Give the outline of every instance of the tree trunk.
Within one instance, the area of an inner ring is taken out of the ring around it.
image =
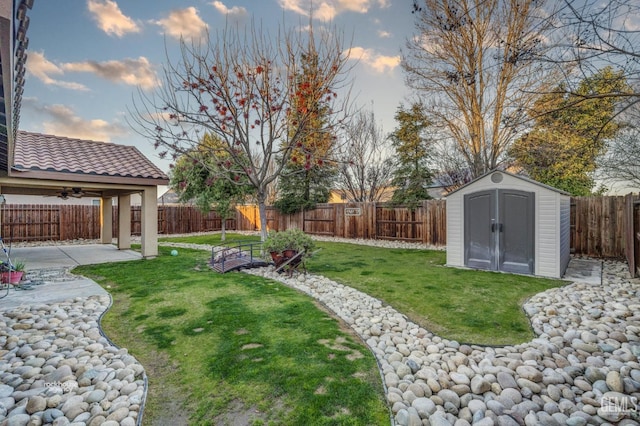
[[[226,239],[226,219],[223,217],[221,220],[221,240],[223,243]]]
[[[261,241],[265,241],[267,237],[268,233],[267,226],[266,201],[266,191],[259,191],[257,198],[259,210],[260,224],[260,231]]]

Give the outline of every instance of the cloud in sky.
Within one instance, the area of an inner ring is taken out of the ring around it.
[[[118,37],[122,37],[128,33],[137,33],[142,30],[132,19],[124,15],[115,1],[109,0],[99,1],[101,0],[87,0],[87,6],[89,11],[101,30],[110,35],[114,35]]]
[[[106,61],[102,62],[90,61],[67,63],[57,65],[45,58],[43,52],[32,52],[29,56],[29,60],[27,64],[27,71],[45,84],[73,90],[89,91],[87,87],[79,83],[64,81],[54,78],[63,76],[68,72],[86,72],[94,74],[109,81],[129,85],[138,85],[144,89],[149,89],[159,85],[159,81],[151,63],[144,57],[133,59],[129,58],[119,61]]]
[[[379,54],[372,49],[368,49],[361,47],[354,47],[350,49],[349,57],[352,59],[358,60],[378,73],[383,73],[387,71],[393,71],[400,63],[401,59],[399,55],[395,56],[387,56]]]
[[[189,38],[199,38],[204,34],[208,27],[206,23],[199,17],[198,10],[194,7],[188,7],[188,8],[171,11],[167,17],[154,22],[156,24],[162,27],[164,33],[174,38],[179,39],[180,37]]]
[[[69,82],[56,79],[52,76],[60,76],[64,75],[64,70],[55,64],[46,59],[43,53],[35,51],[29,53],[29,59],[27,63],[27,72],[41,81],[45,84],[64,88],[74,90],[88,91],[89,89],[85,86],[79,83]]]
[[[61,64],[61,68],[66,71],[75,72],[87,72],[92,73],[112,82],[123,83],[129,85],[137,85],[145,89],[150,89],[157,86],[159,82],[153,67],[146,57],[140,57],[136,59],[129,58],[117,61],[116,60],[100,62],[94,61],[87,61]]]
[[[623,13],[618,13],[614,20],[613,28],[623,29],[630,32],[637,32],[640,28],[640,11],[635,6],[626,5]]]
[[[325,21],[331,20],[337,15],[344,12],[367,13],[372,5],[376,3],[381,7],[385,7],[389,4],[387,0],[329,0],[322,1],[301,0],[279,0],[280,6],[285,10],[300,14],[307,17],[312,10],[315,18]]]
[[[279,0],[279,4],[284,10],[291,11],[295,13],[307,16],[309,9],[303,9],[300,4],[302,0]]]
[[[235,6],[229,9],[222,1],[213,1],[211,4],[218,12],[231,18],[235,18],[240,19],[246,17],[248,13],[245,7]]]
[[[53,134],[66,137],[110,142],[112,138],[127,135],[128,129],[120,124],[113,124],[101,119],[86,120],[78,116],[74,110],[67,106],[61,104],[45,105],[40,104],[36,98],[23,98],[23,108],[27,108],[42,117],[41,123],[42,127],[41,131],[46,134]]]

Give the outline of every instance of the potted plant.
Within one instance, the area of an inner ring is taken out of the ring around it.
[[[24,274],[25,268],[25,262],[21,261],[16,261],[11,264],[7,263],[6,262],[2,264],[2,271],[0,275],[3,283],[17,284],[21,281]]]
[[[312,238],[301,230],[296,228],[285,231],[287,240],[287,249],[293,250],[295,252],[305,252],[305,254],[310,254],[315,247],[315,243]]]
[[[286,244],[284,236],[282,232],[269,231],[267,238],[264,242],[263,246],[265,251],[270,253],[274,261],[277,262],[278,258],[285,249],[286,248]]]
[[[265,251],[269,252],[276,263],[283,257],[290,258],[300,252],[305,252],[305,254],[309,254],[315,247],[315,243],[311,237],[300,230],[294,228],[278,232],[274,231],[270,231],[267,238],[264,243],[264,247]]]

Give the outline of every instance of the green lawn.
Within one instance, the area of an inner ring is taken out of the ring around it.
[[[179,249],[179,256],[169,256],[170,248],[161,247],[157,259],[79,267],[73,271],[93,278],[112,294],[115,303],[102,321],[105,332],[117,344],[127,348],[144,365],[149,377],[149,395],[144,415],[144,424],[153,424],[161,419],[166,424],[231,424],[239,419],[244,424],[382,425],[390,422],[376,361],[364,344],[310,298],[278,283],[242,273],[219,274],[212,272],[206,264],[209,254],[203,251]]]
[[[529,320],[522,309],[522,305],[526,299],[547,289],[564,285],[563,281],[516,275],[445,267],[446,253],[442,251],[403,249],[391,249],[342,243],[319,242],[320,251],[306,263],[309,271],[332,279],[360,290],[392,306],[415,322],[443,337],[465,343],[488,344],[493,345],[522,343],[534,337]]]
[[[103,320],[103,327],[114,342],[129,349],[146,368],[150,385],[144,422],[151,425],[158,420],[175,424],[230,424],[239,419],[245,424],[376,425],[389,423],[389,416],[375,359],[360,340],[308,297],[278,283],[243,273],[216,274],[207,265],[209,252],[180,249],[178,256],[170,256],[171,247],[161,247],[157,259],[80,267],[75,272],[89,276],[104,286],[113,295],[114,305]],[[440,251],[391,249],[340,243],[317,242],[321,250],[306,263],[309,271],[349,285],[383,301],[440,336],[462,342],[484,344],[515,344],[532,339],[533,335],[521,306],[530,295],[562,285],[562,281],[444,267],[445,253]],[[216,245],[221,242],[218,234],[162,240]],[[229,234],[227,240],[257,240],[252,236]]]
[[[306,262],[309,271],[332,279],[360,290],[387,303],[406,315],[413,321],[443,337],[465,343],[500,345],[521,343],[534,337],[528,318],[522,309],[522,305],[526,299],[547,289],[564,285],[562,281],[510,274],[450,268],[445,266],[446,253],[442,251],[403,249],[392,249],[343,243],[317,242],[320,252]],[[194,237],[168,238],[167,241],[220,244],[219,233]],[[255,238],[232,233],[227,235],[228,240]]]
[[[159,238],[159,242],[174,242],[181,243],[202,244],[217,245],[222,243],[219,232],[215,234],[208,234],[179,237],[165,237]],[[250,235],[231,233],[226,233],[226,242],[238,241],[239,242],[260,242],[260,237],[257,235]]]

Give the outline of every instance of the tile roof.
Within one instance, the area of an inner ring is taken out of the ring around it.
[[[77,139],[51,135],[18,131],[15,146],[13,169],[21,171],[39,171],[130,178],[168,180],[167,175],[147,158],[135,147],[104,142]]]

